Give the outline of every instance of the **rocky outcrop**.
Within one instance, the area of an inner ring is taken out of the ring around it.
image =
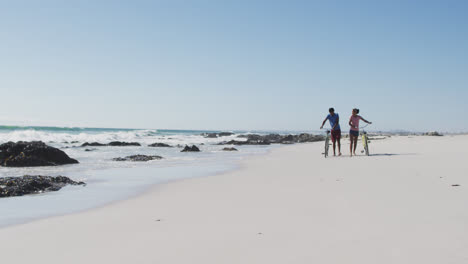
[[[86,142],[81,145],[82,147],[91,146],[141,146],[141,144],[137,142],[128,142],[114,141],[107,144],[100,143],[96,142],[92,142],[90,143]]]
[[[112,160],[117,161],[137,161],[141,162],[142,161],[159,160],[163,158],[164,157],[154,155],[150,156],[151,155],[132,155],[122,158],[115,158]]]
[[[271,143],[267,141],[259,140],[251,140],[241,141],[235,140],[232,140],[228,141],[219,143],[219,145],[270,145]]]
[[[113,141],[106,145],[111,146],[141,146],[141,144],[137,142],[127,142]]]
[[[147,146],[152,147],[166,147],[171,148],[172,146],[168,144],[164,143],[154,143]]]
[[[218,133],[201,133],[203,134],[200,134],[206,138],[216,138],[221,137],[234,135],[234,133],[230,132],[222,132]]]
[[[431,136],[442,136],[442,134],[436,131],[430,131],[432,132],[427,132],[422,135]]]
[[[206,138],[216,138],[218,137],[217,133],[204,133],[200,135],[204,136]]]
[[[235,148],[231,147],[226,147],[221,150],[225,151],[239,151]]]
[[[246,140],[235,140],[227,141],[219,143],[219,145],[258,145],[281,144],[287,144],[300,143],[320,141],[324,139],[323,136],[315,135],[304,133],[297,135],[287,135],[273,134],[263,135],[253,134],[243,135],[239,135],[238,138],[246,138]]]
[[[36,141],[28,142],[20,141],[16,143],[12,142],[5,143],[0,145],[0,166],[11,167],[22,167],[45,166],[54,166],[68,164],[76,164],[78,161],[69,157],[64,151],[51,147],[40,141]]]
[[[74,181],[67,177],[63,176],[57,176],[53,177],[49,176],[33,176],[28,175],[20,177],[4,177],[0,178],[0,197],[22,196],[23,195],[39,193],[45,192],[56,191],[67,185],[85,185],[85,182],[78,182]]]
[[[180,152],[200,152],[200,150],[197,146],[193,145],[191,147],[187,145],[186,145],[184,149]]]
[[[231,132],[220,132],[219,134],[218,132],[218,137],[231,136],[235,134]]]
[[[91,146],[107,146],[107,144],[104,144],[96,142],[92,142],[90,143],[86,142],[81,145],[82,147]]]

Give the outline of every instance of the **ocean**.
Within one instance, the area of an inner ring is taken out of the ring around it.
[[[128,198],[143,192],[153,185],[181,179],[219,174],[235,168],[241,160],[270,151],[276,145],[262,146],[235,146],[239,151],[232,152],[222,151],[223,145],[216,145],[220,142],[234,139],[239,140],[238,135],[250,133],[267,134],[272,132],[285,134],[287,132],[275,131],[231,131],[234,135],[215,138],[206,138],[201,133],[217,132],[222,131],[139,129],[91,128],[42,127],[0,126],[0,143],[22,141],[42,141],[51,146],[61,149],[71,157],[78,160],[79,164],[48,167],[38,167],[16,168],[0,167],[0,177],[29,175],[66,176],[74,180],[87,182],[87,186],[68,186],[59,191],[18,197],[4,198],[0,199],[0,227],[9,225],[22,223],[41,218],[78,212],[97,207],[116,201]],[[155,155],[163,156],[162,160],[144,162],[112,161],[113,158],[129,156],[134,154]],[[96,147],[81,147],[83,143],[90,142],[108,143],[112,141],[137,142],[142,146],[112,147],[108,146]],[[180,152],[184,145],[197,145],[201,151],[196,153],[184,153]],[[148,145],[156,142],[165,143],[175,147],[172,148],[150,147]]]

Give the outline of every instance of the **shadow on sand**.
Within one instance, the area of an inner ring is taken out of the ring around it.
[[[370,154],[370,156],[393,156],[408,155],[416,155],[416,153],[398,153],[400,154],[392,153],[379,153],[375,154]]]

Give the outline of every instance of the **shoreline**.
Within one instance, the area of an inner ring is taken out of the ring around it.
[[[51,263],[81,263],[85,262],[124,263],[338,263],[428,263],[465,263],[468,255],[463,249],[468,245],[468,234],[465,227],[468,220],[466,205],[468,180],[465,176],[468,136],[448,137],[395,137],[370,143],[372,156],[322,158],[320,143],[289,145],[243,161],[238,169],[220,175],[186,179],[154,186],[144,194],[100,208],[70,215],[54,217],[0,229],[0,244],[6,253],[2,254],[5,261],[20,263],[41,259]],[[28,254],[20,254],[24,248],[28,248]],[[344,143],[342,153],[348,153]],[[54,254],[50,255],[49,248],[54,248]]]
[[[161,181],[153,182],[145,186],[141,186],[132,192],[109,200],[83,209],[75,209],[69,212],[57,213],[50,213],[49,215],[32,217],[33,218],[20,220],[19,222],[13,223],[0,224],[0,230],[19,225],[24,225],[38,221],[45,220],[50,218],[61,217],[83,213],[95,210],[99,210],[119,203],[128,200],[136,198],[152,192],[153,189],[158,189],[160,185],[165,185],[181,181],[184,181],[197,178],[213,177],[241,169],[246,158],[259,157],[269,154],[276,149],[286,147],[289,145],[273,145],[259,153],[244,153],[240,160],[233,160],[229,158],[223,160],[222,169],[218,169],[210,168],[210,170],[204,172],[199,175],[186,177],[185,176],[173,178],[168,178]],[[95,170],[93,174],[110,174],[114,171],[121,172],[127,172],[127,174],[138,173],[142,173],[142,171],[148,171],[144,175],[148,176],[157,173],[162,169],[175,168],[187,171],[190,173],[190,168],[199,166],[200,165],[186,164],[184,165],[179,165],[167,167],[150,167],[152,166],[142,167],[110,168],[108,169]],[[53,192],[24,195],[26,196],[2,198],[4,199],[39,198],[33,196],[62,195],[68,195],[62,193],[68,190],[60,190],[57,192]],[[73,188],[86,188],[90,186],[85,186],[83,187],[71,187]],[[210,165],[204,164],[203,167],[209,167]],[[70,187],[69,185],[63,188]]]

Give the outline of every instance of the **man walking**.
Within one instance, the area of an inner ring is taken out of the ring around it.
[[[329,108],[329,113],[323,122],[321,127],[320,128],[321,130],[328,119],[331,127],[331,138],[333,145],[333,152],[334,156],[336,156],[335,151],[335,143],[337,140],[338,144],[338,150],[339,154],[337,155],[341,156],[341,146],[340,141],[341,135],[341,131],[339,123],[339,116],[337,112],[336,114],[334,108]]]

